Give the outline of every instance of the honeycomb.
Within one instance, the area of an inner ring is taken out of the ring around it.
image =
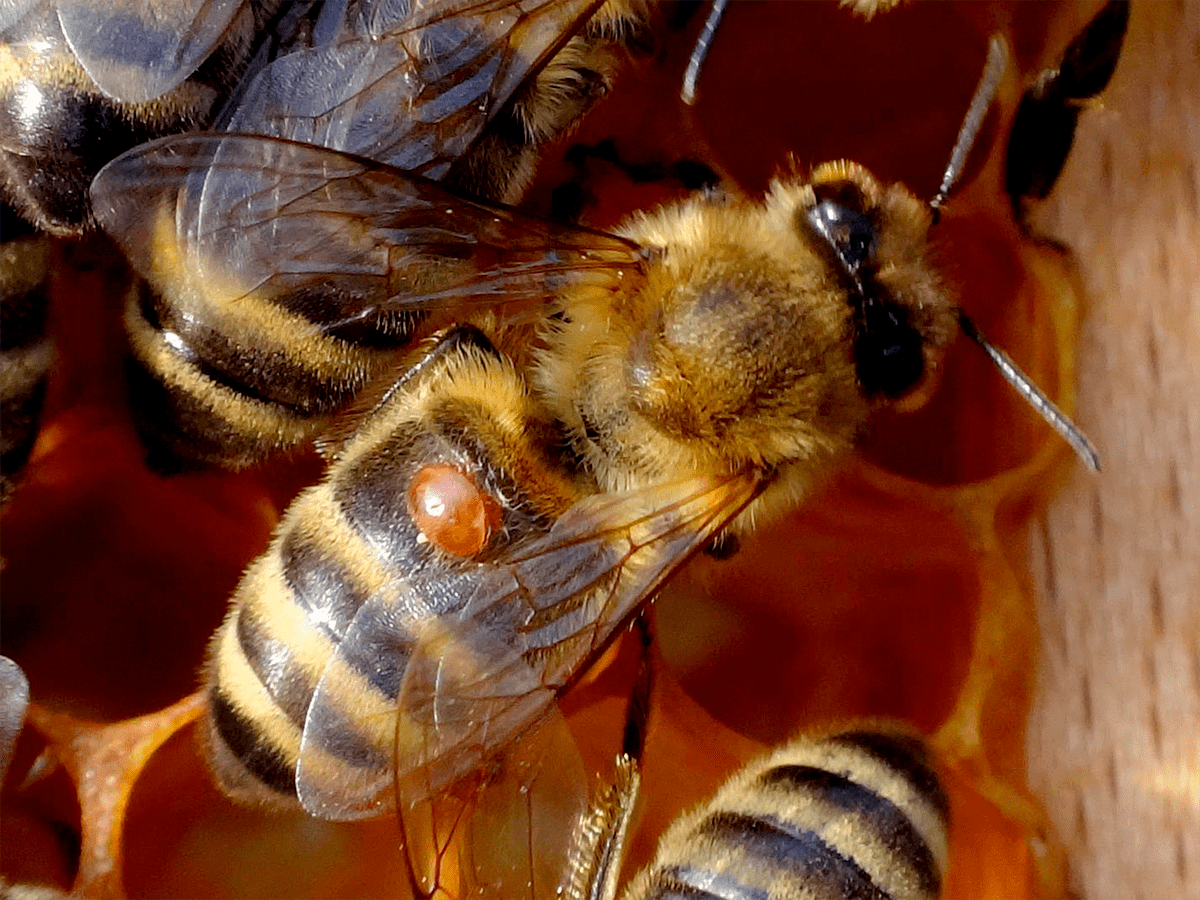
[[[951,793],[954,826],[948,898],[1013,898],[1062,895],[1061,851],[1026,781],[1026,721],[1033,695],[1039,642],[1028,530],[1075,465],[1067,450],[1000,380],[979,353],[961,340],[949,355],[938,391],[924,409],[881,419],[858,457],[791,519],[754,538],[730,561],[699,560],[653,606],[658,677],[643,768],[644,795],[625,863],[626,877],[650,857],[657,836],[679,811],[705,797],[740,762],[799,729],[864,716],[902,717],[930,734]],[[50,885],[85,897],[396,897],[410,890],[397,820],[334,823],[234,806],[213,787],[194,743],[198,678],[206,644],[245,565],[263,550],[287,500],[320,472],[316,457],[302,454],[247,473],[193,473],[162,479],[143,466],[123,393],[119,312],[127,276],[102,241],[56,248],[49,286],[59,358],[28,474],[3,519],[3,648],[29,675],[33,703],[4,786],[1,872],[9,883]],[[600,227],[682,192],[672,180],[643,182],[596,157],[583,164],[569,150],[611,142],[625,164],[698,159],[754,194],[790,152],[802,166],[844,156],[932,197],[992,32],[1005,33],[1015,53],[984,145],[937,231],[947,270],[972,318],[1068,411],[1072,409],[1082,292],[1070,256],[1016,227],[1002,189],[1002,140],[1026,78],[1053,60],[1092,11],[1074,4],[909,4],[865,22],[830,3],[740,5],[730,13],[708,60],[695,110],[674,102],[686,51],[670,43],[653,63],[624,80],[578,131],[549,154],[526,206],[545,213],[563,183],[583,184],[587,221]],[[623,641],[561,702],[586,764],[599,769],[615,750],[633,652]]]

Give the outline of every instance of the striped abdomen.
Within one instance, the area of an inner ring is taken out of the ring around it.
[[[787,900],[931,900],[939,895],[946,869],[948,801],[920,740],[908,734],[862,730],[836,734],[820,739],[801,738],[756,761],[724,784],[711,802],[681,817],[664,835],[653,863],[635,879],[623,896],[624,900],[683,900]]]
[[[139,429],[155,463],[169,469],[173,461],[217,462],[234,468],[251,464],[273,451],[302,444],[327,428],[334,414],[410,340],[417,316],[362,318],[362,298],[297,290],[272,296],[250,293],[222,304],[215,301],[191,302],[186,295],[165,300],[143,283],[129,294],[124,318],[132,353],[129,381]],[[181,294],[190,289],[180,280]]]
[[[417,638],[433,624],[479,598],[499,575],[486,562],[515,541],[546,533],[550,523],[546,509],[554,493],[540,480],[532,491],[514,481],[510,473],[540,465],[530,436],[504,431],[497,421],[521,397],[520,383],[510,367],[478,364],[485,350],[453,337],[443,340],[347,445],[325,481],[301,495],[291,506],[269,551],[253,565],[237,589],[230,614],[214,641],[210,670],[209,755],[221,786],[234,797],[279,803],[299,801],[311,813],[336,820],[376,814],[392,802],[400,687]],[[447,470],[463,474],[481,497],[494,498],[479,541],[454,542],[422,529],[420,512],[413,511],[413,495]]]

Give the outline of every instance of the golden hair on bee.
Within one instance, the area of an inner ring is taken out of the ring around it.
[[[937,900],[948,868],[949,804],[928,752],[917,732],[898,723],[868,722],[801,736],[752,761],[722,784],[711,799],[680,816],[662,835],[653,861],[620,893],[621,900],[650,900],[698,893],[719,900],[757,896],[791,900],[842,900],[851,896],[881,900]]]
[[[542,145],[570,133],[594,105],[610,92],[620,71],[632,56],[647,56],[652,48],[660,10],[647,0],[604,0],[557,52],[520,87],[509,104],[476,143],[453,165],[445,180],[449,186],[492,202],[516,203],[531,183]]]
[[[202,258],[228,241],[233,303],[267,283],[288,311],[324,316],[341,345],[372,349],[370,321],[403,315],[455,322],[399,354],[378,401],[358,409],[332,448],[328,475],[289,508],[269,549],[238,586],[233,611],[213,643],[208,731],[214,768],[227,791],[241,795],[245,782],[324,819],[358,818],[431,802],[506,757],[645,602],[698,551],[795,507],[849,454],[877,410],[908,404],[935,377],[947,345],[959,328],[991,352],[1001,371],[1059,427],[1066,419],[973,329],[940,279],[927,245],[937,207],[847,161],[781,174],[761,200],[711,193],[635,218],[614,235],[556,224],[458,196],[432,180],[310,145],[243,134],[170,138],[142,147],[102,172],[94,191],[122,237],[138,239],[147,207],[178,210],[180,241]],[[995,40],[935,201],[952,189],[1004,67],[1004,45]],[[208,197],[210,219],[197,213],[196,173],[231,192],[227,207]],[[534,328],[510,326],[509,306],[535,309]],[[120,189],[146,171],[157,173],[149,196]],[[243,203],[244,196],[271,198],[265,211]],[[266,371],[289,386],[294,372]]]
[[[931,752],[916,729],[906,723],[887,719],[861,719],[813,728],[748,761],[718,787],[712,797],[681,813],[661,835],[651,861],[618,891],[627,835],[642,787],[641,768],[649,726],[654,668],[648,625],[639,617],[644,653],[631,690],[621,748],[613,773],[576,821],[562,894],[568,900],[656,900],[692,896],[723,900],[742,900],[748,896],[787,900],[935,900],[940,896],[949,864],[950,805]]]

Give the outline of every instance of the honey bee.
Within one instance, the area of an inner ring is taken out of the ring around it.
[[[940,896],[948,864],[949,802],[924,743],[914,731],[896,723],[865,723],[820,734],[802,735],[753,760],[726,781],[710,800],[683,814],[663,834],[653,860],[619,894],[620,900],[685,897],[737,900],[748,897],[774,898],[932,900]],[[565,896],[570,900],[615,900],[626,825],[640,788],[635,759],[626,756],[619,762],[617,779],[579,826],[580,838]]]
[[[517,0],[483,5],[457,0],[440,0],[394,8],[381,3],[354,3],[335,16],[336,4],[324,4],[305,41],[249,74],[216,122],[221,129],[292,139],[357,154],[443,182],[459,192],[490,201],[514,201],[529,183],[539,145],[570,128],[609,87],[626,52],[649,42],[649,6],[636,0]],[[372,313],[369,302],[352,291],[335,304],[336,287],[325,291],[314,278],[294,292],[242,299],[231,307],[163,262],[147,287],[131,292],[124,317],[134,360],[129,379],[140,431],[156,467],[170,469],[179,464],[216,463],[235,468],[251,464],[272,451],[306,441],[327,426],[330,415],[411,340],[419,314]],[[226,204],[242,204],[252,188],[229,169],[213,168],[206,176],[203,216],[223,218]],[[268,321],[298,317],[310,320],[313,370],[294,353],[282,348]],[[215,335],[236,330],[241,337],[236,348]]]
[[[98,168],[125,149],[159,135],[212,127],[300,140],[366,156],[436,178],[457,165],[451,184],[502,201],[531,167],[525,148],[560,132],[607,88],[614,64],[610,43],[645,41],[647,8],[636,0],[611,0],[594,18],[602,0],[507,0],[482,7],[467,0],[426,0],[395,6],[373,0],[331,2],[146,3],[135,0],[26,0],[0,16],[0,89],[5,99],[0,126],[5,195],[28,221],[53,234],[75,234],[88,224],[87,188]],[[493,120],[497,126],[481,147],[471,147]]]
[[[425,314],[436,329],[365,395],[340,429],[328,432],[329,473],[288,508],[270,549],[250,567],[211,649],[207,751],[222,787],[238,799],[295,805],[328,820],[366,817],[440,794],[500,756],[540,721],[585,664],[694,552],[790,511],[849,453],[877,410],[909,403],[933,380],[946,348],[960,329],[987,348],[1001,371],[1092,464],[1095,452],[1059,411],[971,326],[943,285],[927,248],[936,208],[848,161],[822,164],[809,177],[785,171],[761,201],[713,192],[632,219],[613,235],[550,223],[460,197],[434,182],[369,161],[304,144],[248,136],[216,135],[161,138],[106,166],[92,187],[97,215],[151,280],[204,286],[174,315],[204,319],[195,334],[237,358],[249,332],[241,376],[298,392],[347,367],[341,343],[326,340],[366,323]],[[935,205],[949,194],[1005,66],[1004,44],[996,39]],[[274,423],[260,415],[243,426],[267,431]],[[318,322],[305,304],[325,303]]]
[[[1062,171],[1071,148],[1079,116],[1086,103],[1104,90],[1111,78],[1119,58],[1129,18],[1128,0],[1109,0],[1067,47],[1057,65],[1043,70],[1022,97],[1009,135],[1005,167],[1006,187],[1018,221],[1025,223],[1030,204],[1048,196]]]

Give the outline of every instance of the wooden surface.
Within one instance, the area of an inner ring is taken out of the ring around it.
[[[1086,900],[1200,898],[1200,464],[1200,207],[1200,2],[1135,3],[1125,51],[1102,108],[1085,115],[1064,179],[1037,218],[1044,230],[1073,246],[1090,304],[1078,345],[1078,420],[1099,446],[1105,471],[1096,478],[1077,471],[1032,532],[1029,553],[1039,588],[1043,656],[1028,737],[1030,777],[1068,851],[1071,891]]]

